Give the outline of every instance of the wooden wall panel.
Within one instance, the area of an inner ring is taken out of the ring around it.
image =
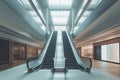
[[[119,37],[117,38],[116,38],[104,41],[96,43],[93,45],[96,46],[103,45],[115,43],[119,43],[120,41],[120,37]]]

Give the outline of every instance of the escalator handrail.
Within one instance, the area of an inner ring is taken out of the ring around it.
[[[81,58],[89,59],[90,63],[90,67],[89,65],[88,69],[89,71],[92,67],[92,62],[91,58],[81,56],[81,55],[77,55]],[[75,45],[72,40],[72,43],[77,53],[78,54],[79,54],[79,53],[76,47],[75,46]]]
[[[92,62],[91,59],[89,58],[89,61],[90,61],[90,66],[88,66],[86,64],[83,63],[83,61],[81,60],[81,56],[80,57],[76,49],[75,49],[75,45],[73,43],[72,39],[69,37],[69,35],[66,30],[66,33],[72,49],[76,60],[79,65],[83,66],[86,69],[90,70],[92,66]],[[86,68],[85,67],[86,67]]]
[[[27,61],[26,65],[28,70],[30,70],[29,63],[30,62],[35,60],[39,58],[37,57],[31,57],[33,58],[28,58]]]
[[[38,67],[39,66],[42,65],[42,62],[46,54],[47,49],[51,40],[53,33],[54,32],[52,32],[46,44],[45,43],[45,47],[43,49],[41,53],[42,54],[37,57],[29,58],[28,57],[26,65],[28,70],[28,71],[31,70],[32,70],[32,68],[34,68]],[[29,65],[29,62],[36,60],[37,59],[39,59],[39,63],[38,66],[37,66],[34,67],[34,64],[33,66],[31,69]]]
[[[90,65],[88,69],[90,70],[92,67],[92,59],[87,57],[79,56],[82,58],[84,58],[89,59],[90,63]]]

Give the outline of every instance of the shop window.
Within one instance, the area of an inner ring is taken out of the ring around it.
[[[81,56],[91,58],[93,58],[93,45],[87,45],[89,46],[85,46],[81,48]]]
[[[33,47],[28,47],[28,52],[29,58],[33,57],[37,57],[38,55],[38,53],[37,48]]]
[[[22,60],[26,59],[25,46],[25,45],[17,43],[14,43],[13,46],[13,59],[16,60]]]

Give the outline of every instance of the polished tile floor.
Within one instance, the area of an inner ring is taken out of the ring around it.
[[[25,64],[15,67],[2,71],[0,71],[0,80],[120,80],[119,72],[120,70],[120,65],[111,63],[103,62],[94,60],[93,63],[93,67],[91,71],[91,73],[82,72],[78,70],[68,70],[68,73],[59,72],[59,73],[57,72],[53,74],[52,75],[51,70],[41,70],[31,73],[27,73],[26,64]]]
[[[92,67],[99,70],[104,71],[115,76],[116,76],[120,77],[120,64],[110,63],[101,61],[93,60],[93,66]]]
[[[8,64],[0,65],[0,71],[10,68],[23,64],[27,61],[25,60],[14,60],[12,64]]]

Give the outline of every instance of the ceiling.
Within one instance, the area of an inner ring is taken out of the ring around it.
[[[1,14],[0,16],[5,20],[1,20],[1,25],[11,30],[15,31],[20,34],[21,34],[30,39],[37,42],[41,41],[45,41],[51,32],[55,30],[65,30],[69,32],[70,34],[74,35],[75,38],[74,38],[77,42],[81,42],[89,38],[98,33],[107,29],[112,28],[117,25],[119,25],[120,19],[120,5],[119,7],[120,1],[118,0],[2,0],[0,1],[1,9]],[[7,25],[5,22],[8,22]],[[16,20],[17,18],[17,22]]]

